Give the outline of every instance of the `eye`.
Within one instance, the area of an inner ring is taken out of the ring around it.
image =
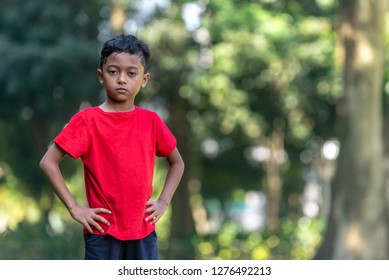
[[[128,75],[131,77],[135,76],[137,74],[134,72],[128,72]]]
[[[107,70],[108,74],[110,75],[114,75],[118,72],[115,70]]]

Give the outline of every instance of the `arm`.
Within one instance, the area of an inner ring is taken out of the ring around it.
[[[98,213],[110,213],[109,210],[102,208],[97,208],[93,209],[80,206],[75,199],[67,187],[59,167],[59,164],[66,154],[66,153],[54,143],[48,150],[41,160],[39,165],[46,176],[58,197],[67,208],[72,217],[86,228],[91,233],[93,233],[92,227],[94,227],[101,232],[103,232],[102,227],[96,222],[98,221],[103,223],[109,225],[107,220],[98,215]]]
[[[180,181],[185,168],[183,160],[177,148],[175,148],[171,154],[166,158],[168,162],[169,167],[164,185],[160,195],[157,201],[150,200],[145,204],[149,206],[145,211],[145,213],[151,213],[149,217],[146,220],[154,224],[160,219],[165,212],[175,192]]]

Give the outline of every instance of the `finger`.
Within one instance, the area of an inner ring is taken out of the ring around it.
[[[146,218],[146,221],[152,221],[156,219],[157,215],[155,212],[151,214]]]
[[[111,214],[111,211],[107,209],[103,208],[96,208],[94,209],[95,213],[102,213]]]
[[[100,216],[97,216],[93,219],[100,222],[108,226],[110,225],[109,221],[104,218]]]
[[[146,202],[146,205],[154,205],[155,201],[149,200]]]
[[[151,220],[151,224],[154,224],[158,222],[160,218],[160,216],[156,216]]]
[[[88,223],[84,223],[86,224],[83,224],[86,230],[91,234],[93,234],[93,230],[92,229]]]
[[[100,225],[96,222],[94,220],[90,222],[90,225],[97,229],[100,233],[103,233],[104,231]],[[92,232],[93,234],[93,231]]]
[[[156,210],[155,207],[151,206],[152,207],[147,207],[149,208],[145,209],[144,213],[148,213],[152,212]]]
[[[158,212],[155,212],[153,213],[146,218],[146,221],[151,221],[149,222],[153,224],[155,223],[159,220],[162,215],[157,213]]]

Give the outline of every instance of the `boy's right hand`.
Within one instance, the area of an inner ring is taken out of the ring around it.
[[[85,207],[78,205],[74,206],[69,211],[72,217],[77,221],[82,224],[89,233],[93,234],[93,230],[92,227],[96,228],[99,232],[104,233],[104,232],[103,228],[99,225],[99,222],[104,224],[109,227],[109,222],[104,218],[97,214],[102,213],[107,214],[111,214],[111,211],[107,209],[103,208],[91,208]]]

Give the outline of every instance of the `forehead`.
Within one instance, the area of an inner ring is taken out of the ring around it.
[[[110,54],[107,58],[105,65],[108,66],[129,67],[135,67],[140,68],[140,67],[144,68],[141,62],[141,58],[136,54],[132,54],[123,52],[119,53],[115,52]]]

